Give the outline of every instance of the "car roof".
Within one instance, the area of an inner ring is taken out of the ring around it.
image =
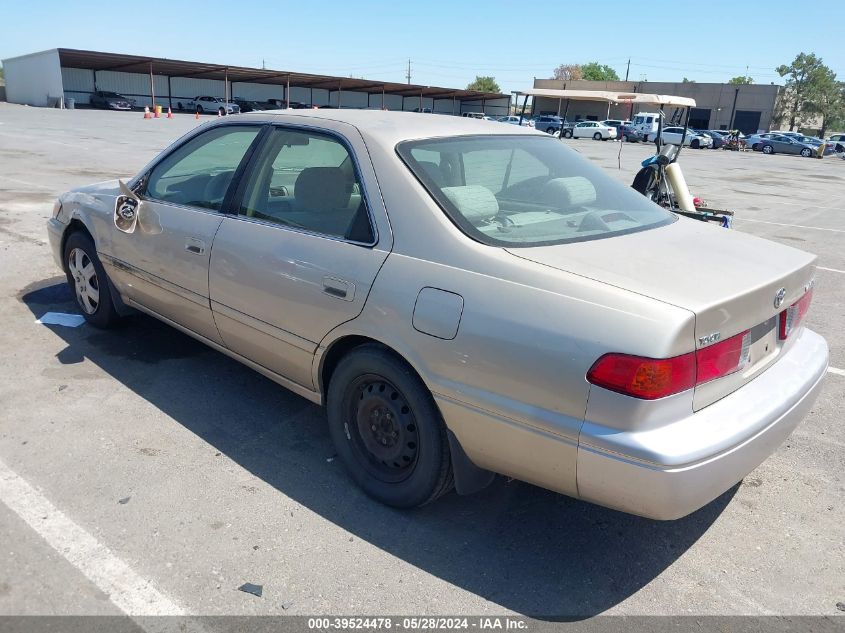
[[[505,135],[524,134],[548,136],[531,128],[510,126],[499,126],[498,122],[468,117],[435,114],[424,116],[420,113],[395,111],[340,109],[306,109],[296,110],[256,112],[239,115],[239,120],[261,121],[272,123],[282,123],[319,125],[321,120],[341,122],[352,125],[358,129],[364,137],[375,140],[382,144],[393,146],[405,140],[439,137],[480,134],[485,135]]]

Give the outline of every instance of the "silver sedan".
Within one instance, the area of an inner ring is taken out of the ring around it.
[[[528,129],[453,117],[422,117],[412,113],[334,110],[252,114],[211,122],[179,140],[127,182],[100,183],[69,192],[58,199],[48,225],[51,247],[90,326],[108,327],[135,310],[160,319],[327,409],[329,432],[353,480],[380,502],[399,507],[422,506],[454,488],[462,494],[480,490],[498,473],[624,511],[658,519],[676,519],[706,504],[740,480],[779,446],[811,408],[828,364],[826,341],[802,325],[813,294],[816,257],[796,249],[674,215],[624,186],[553,137]]]

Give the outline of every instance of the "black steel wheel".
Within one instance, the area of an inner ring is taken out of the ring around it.
[[[330,432],[339,456],[358,485],[370,496],[388,505],[405,508],[423,505],[439,497],[452,487],[451,463],[444,424],[431,395],[411,368],[387,349],[376,345],[365,345],[357,348],[341,360],[330,378],[327,401],[327,410]]]

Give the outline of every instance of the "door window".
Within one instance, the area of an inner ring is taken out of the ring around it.
[[[146,188],[146,195],[152,199],[175,204],[220,210],[235,171],[260,130],[259,126],[239,126],[219,126],[191,139],[160,162],[151,171]]]
[[[239,212],[243,216],[294,228],[368,244],[375,240],[360,182],[352,157],[344,144],[331,135],[312,131],[276,128],[261,149],[247,180]]]

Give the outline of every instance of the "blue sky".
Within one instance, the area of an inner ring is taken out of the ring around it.
[[[78,48],[258,67],[264,62],[268,68],[404,82],[409,57],[413,83],[462,88],[477,75],[493,75],[505,92],[530,87],[534,77],[549,77],[557,64],[596,61],[610,65],[624,78],[627,59],[631,58],[630,79],[679,82],[684,76],[700,82],[720,82],[748,71],[757,83],[781,82],[773,68],[791,61],[799,51],[814,52],[845,80],[845,0],[812,0],[802,3],[783,0],[747,0],[662,3],[608,0],[597,3],[433,0],[390,2],[311,0],[224,3],[212,0],[12,1],[2,10],[0,59],[56,47]],[[657,44],[655,33],[665,34]]]

